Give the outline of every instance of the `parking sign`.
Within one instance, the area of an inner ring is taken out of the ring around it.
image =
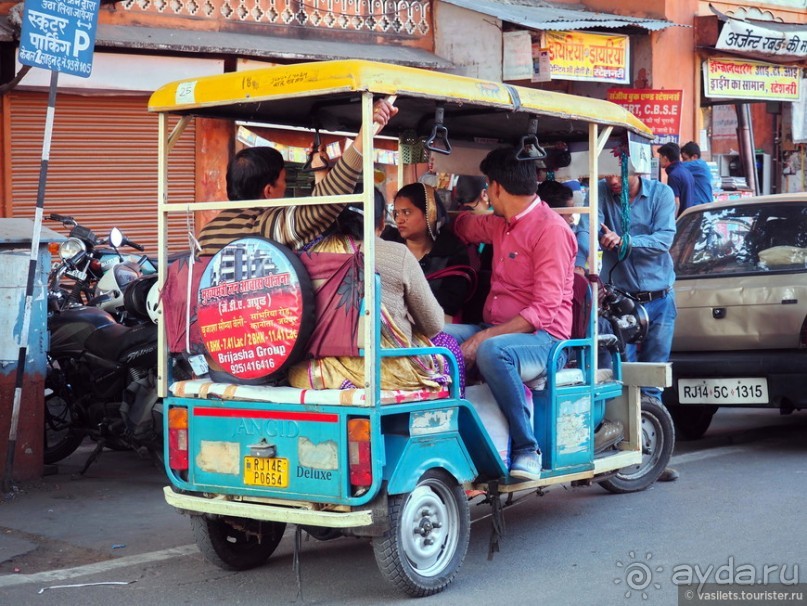
[[[85,78],[91,76],[92,62],[100,0],[25,0],[19,50],[19,61],[23,64],[66,73]]]

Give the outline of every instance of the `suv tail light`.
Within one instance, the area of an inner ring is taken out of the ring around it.
[[[169,410],[168,415],[168,436],[169,458],[169,467],[174,470],[188,470],[188,412],[187,408],[181,407],[174,407]]]
[[[370,435],[370,419],[363,418],[348,420],[349,473],[350,484],[357,488],[366,488],[372,485],[372,469]]]

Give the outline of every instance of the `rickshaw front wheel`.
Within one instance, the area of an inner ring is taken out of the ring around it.
[[[465,492],[449,474],[442,470],[432,469],[423,475],[412,492],[389,496],[389,529],[384,535],[373,540],[373,544],[376,560],[380,570],[385,579],[410,596],[417,597],[432,595],[441,591],[450,583],[460,568],[466,554],[470,536],[470,511]]]
[[[656,398],[642,395],[641,404],[641,433],[640,438],[642,449],[642,460],[640,464],[619,470],[617,474],[600,482],[601,486],[610,492],[620,494],[640,491],[646,489],[656,481],[667,466],[672,455],[675,441],[675,431],[672,419],[666,407]]]
[[[247,570],[264,564],[274,552],[283,536],[287,524],[278,522],[270,522],[230,517],[211,517],[200,515],[191,515],[191,524],[196,543],[207,560],[224,570]]]

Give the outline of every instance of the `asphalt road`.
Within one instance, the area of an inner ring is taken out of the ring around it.
[[[417,604],[463,605],[479,603],[570,605],[679,604],[678,585],[685,576],[707,575],[710,582],[722,566],[722,579],[741,571],[763,574],[763,566],[776,567],[770,579],[801,580],[807,605],[807,531],[802,510],[807,490],[807,413],[780,418],[774,411],[720,410],[704,440],[678,443],[673,463],[681,473],[681,480],[631,495],[611,495],[598,487],[554,488],[542,498],[530,493],[506,510],[506,535],[492,561],[487,558],[490,523],[488,506],[472,506],[473,527],[469,551],[459,575],[443,594],[417,600]],[[257,604],[345,604],[366,605],[411,602],[380,578],[369,542],[343,538],[326,542],[304,541],[301,556],[302,597],[298,596],[293,568],[293,536],[289,530],[266,567],[239,573],[225,572],[206,562],[194,546],[188,520],[162,502],[162,473],[131,453],[107,452],[83,479],[71,479],[88,451],[86,447],[61,465],[58,474],[26,486],[13,498],[0,503],[0,604],[28,605]],[[122,584],[61,587],[65,585],[112,582]]]

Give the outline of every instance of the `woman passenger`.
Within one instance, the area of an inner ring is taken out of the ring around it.
[[[364,387],[364,359],[358,356],[358,314],[364,292],[362,246],[363,210],[351,204],[340,214],[332,230],[299,255],[310,274],[316,291],[318,324],[308,346],[313,358],[294,365],[289,372],[289,382],[293,387],[319,389]],[[381,280],[381,346],[386,348],[444,346],[453,351],[460,365],[460,378],[464,373],[463,357],[455,340],[441,332],[444,322],[442,309],[433,294],[416,260],[404,245],[375,238],[376,271]],[[434,355],[382,358],[381,387],[386,390],[439,390],[447,385],[450,376],[448,366],[442,356]],[[380,233],[384,219],[385,202],[380,192],[375,190],[376,235]]]
[[[385,239],[405,244],[418,261],[433,293],[448,318],[458,315],[471,292],[475,277],[470,268],[467,248],[451,231],[445,228],[448,219],[447,214],[433,187],[420,183],[413,183],[400,189],[395,197],[393,216],[398,230],[387,230],[384,234]]]
[[[469,211],[477,213],[486,213],[490,211],[490,201],[488,195],[486,178],[481,176],[462,175],[458,177],[456,186],[454,190],[454,198],[456,202],[458,211]]]

